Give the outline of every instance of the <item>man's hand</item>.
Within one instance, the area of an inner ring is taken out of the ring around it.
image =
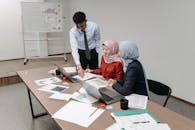
[[[93,71],[89,69],[86,69],[85,72],[87,73],[91,73]]]
[[[84,76],[84,72],[86,72],[82,69],[81,65],[77,65],[78,75],[83,78]]]

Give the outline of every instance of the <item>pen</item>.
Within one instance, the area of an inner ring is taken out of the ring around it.
[[[142,121],[138,122],[133,122],[133,124],[146,123],[150,123],[150,121]]]
[[[97,108],[88,116],[90,117],[99,109]]]

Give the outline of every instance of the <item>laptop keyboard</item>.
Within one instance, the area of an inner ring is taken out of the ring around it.
[[[113,98],[109,96],[102,93],[101,93],[103,98],[105,101],[109,101],[113,100]]]

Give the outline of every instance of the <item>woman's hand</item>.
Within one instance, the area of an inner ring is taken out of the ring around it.
[[[108,82],[108,86],[111,87],[112,87],[112,86],[116,81],[117,80],[109,79]]]

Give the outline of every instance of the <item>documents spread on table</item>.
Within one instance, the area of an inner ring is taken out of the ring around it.
[[[62,92],[66,90],[68,87],[69,89],[69,87],[61,85],[49,84],[44,86],[43,86],[39,88],[38,89],[38,90],[47,92],[56,93]]]
[[[55,83],[61,82],[62,80],[56,77],[52,77],[50,78],[46,78],[38,80],[33,81],[39,86],[42,86],[50,84]]]
[[[38,90],[48,92],[55,93],[49,97],[49,99],[53,99],[69,101],[66,105],[61,108],[55,113],[52,116],[52,118],[58,119],[74,123],[84,127],[88,127],[106,110],[92,106],[92,103],[96,102],[99,100],[89,95],[84,88],[82,88],[73,93],[74,94],[63,93],[61,93],[70,87],[66,87],[68,86],[53,84],[55,83],[62,82],[62,80],[56,77],[52,77],[33,81],[39,86]],[[153,115],[152,116],[148,110],[146,110],[148,98],[149,97],[145,96],[136,94],[132,94],[129,96],[124,97],[129,100],[129,108],[137,108],[137,110],[129,110],[114,112],[111,113],[111,116],[115,119],[116,123],[113,124],[107,128],[105,129],[108,130],[122,130],[120,129],[127,130],[170,130],[169,126],[167,124],[159,123],[159,122]],[[89,85],[94,86],[98,88],[105,87],[107,86],[107,81],[104,80],[100,78],[95,74],[89,73],[85,73],[85,74],[84,78],[82,78],[78,75],[72,77],[81,80],[83,84],[82,83],[83,87],[86,87],[85,84]],[[65,67],[63,68],[66,72],[71,73],[75,73],[76,71],[76,67]],[[71,98],[75,100],[70,100]]]
[[[104,111],[105,110],[94,107],[90,104],[83,103],[71,100],[69,103],[68,103],[63,107],[55,113],[54,114],[52,117],[58,119],[64,120],[70,122],[80,125],[84,127],[89,127],[89,125],[95,121]]]
[[[163,124],[159,123],[159,121],[152,115],[151,115],[149,111],[145,109],[138,109],[136,110],[130,110],[114,112],[111,113],[111,116],[115,119],[116,123],[107,128],[107,130],[111,130],[113,129],[117,130],[119,126],[119,130],[121,129],[128,130],[170,130],[169,126],[167,124]]]
[[[148,97],[143,95],[133,94],[132,94],[128,96],[125,96],[126,100],[127,98],[129,102],[128,103],[128,107],[130,108],[145,109],[146,109],[147,105]]]
[[[72,99],[76,100],[81,102],[90,104],[95,102],[99,100],[91,96],[86,92],[84,88],[82,88],[76,92],[75,91],[72,95]]]

